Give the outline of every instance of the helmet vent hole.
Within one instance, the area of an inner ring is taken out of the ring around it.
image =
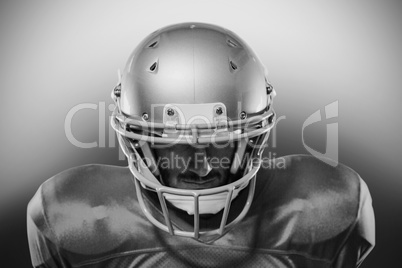
[[[158,41],[156,41],[152,43],[147,47],[150,48],[154,48],[158,45]]]
[[[157,70],[158,64],[159,63],[155,62],[150,66],[149,71],[151,72],[155,72]]]
[[[238,69],[238,66],[232,61],[229,62],[229,63],[232,70],[234,71]]]
[[[233,41],[229,39],[227,41],[228,46],[235,48],[239,46]]]

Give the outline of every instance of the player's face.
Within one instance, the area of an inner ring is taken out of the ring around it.
[[[184,189],[206,189],[221,186],[229,183],[230,177],[230,167],[234,156],[235,148],[234,144],[227,145],[222,148],[218,148],[213,145],[209,145],[203,148],[196,148],[190,145],[177,144],[170,147],[155,149],[155,157],[164,182],[167,186]]]

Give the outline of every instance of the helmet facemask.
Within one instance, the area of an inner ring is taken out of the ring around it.
[[[122,115],[117,104],[112,119],[112,126],[116,130],[121,147],[128,159],[130,169],[134,176],[138,199],[144,213],[151,222],[159,228],[172,234],[208,241],[216,239],[225,233],[245,216],[253,199],[256,175],[261,163],[262,153],[275,120],[275,114],[268,104],[267,109],[260,114],[250,116],[242,120],[232,121],[225,117],[225,122],[217,121],[206,124],[176,124],[174,134],[171,124],[158,125]],[[187,144],[199,148],[210,146],[225,148],[227,146],[235,146],[231,159],[230,167],[227,171],[231,178],[228,184],[208,189],[180,189],[167,186],[163,177],[163,172],[159,166],[155,151],[159,148],[174,148],[174,144]],[[184,230],[171,221],[172,206],[184,211],[193,217],[193,230]],[[211,230],[202,230],[200,215],[221,213],[221,220],[218,228]],[[242,190],[247,191],[247,197],[243,209],[234,216],[229,217],[231,203],[239,194]],[[158,217],[154,207],[162,213],[163,217]],[[118,103],[118,97],[115,97],[116,103]],[[149,197],[153,195],[158,198]]]
[[[253,199],[256,175],[261,163],[262,153],[275,120],[275,114],[271,106],[274,92],[266,79],[265,69],[254,53],[238,36],[227,30],[213,25],[184,23],[167,27],[153,33],[142,42],[129,58],[121,82],[117,85],[112,94],[116,107],[112,117],[111,123],[117,134],[120,145],[128,159],[129,167],[134,176],[138,201],[146,217],[157,227],[171,234],[194,238],[203,241],[211,241],[223,235],[246,215]],[[174,149],[176,145],[193,147],[197,150],[204,150],[234,145],[230,159],[230,166],[225,169],[226,182],[216,184],[211,180],[213,187],[207,188],[203,186],[191,188],[170,187],[169,170],[162,167],[159,162],[161,152]],[[216,215],[209,218],[220,219],[215,226],[205,226],[203,219],[207,215]],[[190,226],[186,226],[174,219],[176,214],[180,214],[190,222]],[[232,202],[236,202],[235,208],[231,208]]]

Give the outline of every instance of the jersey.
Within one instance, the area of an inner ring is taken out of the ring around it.
[[[311,156],[288,156],[283,158],[283,165],[275,165],[279,159],[274,161],[270,168],[261,168],[257,176],[256,189],[252,205],[245,218],[223,236],[209,243],[203,243],[194,239],[170,235],[154,226],[143,214],[139,205],[132,176],[127,167],[117,167],[101,165],[90,165],[74,168],[60,173],[42,184],[28,206],[28,234],[32,263],[34,267],[81,267],[85,268],[140,267],[335,267],[358,267],[375,245],[374,216],[369,192],[367,186],[357,173],[342,164],[332,167]]]

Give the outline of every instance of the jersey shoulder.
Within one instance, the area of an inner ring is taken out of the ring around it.
[[[353,230],[357,229],[364,221],[363,225],[372,226],[373,217],[364,217],[364,214],[372,213],[371,200],[368,188],[357,172],[346,166],[341,164],[331,166],[315,157],[303,155],[292,155],[274,159],[267,170],[260,174],[257,183],[256,211],[264,211],[266,223],[263,227],[262,233],[275,233],[279,235],[270,238],[269,246],[275,245],[278,249],[285,250],[299,248],[303,252],[314,256],[321,249],[326,249],[325,258],[332,259],[347,240]],[[365,229],[372,235],[373,229],[369,227]],[[321,253],[316,256],[322,257]]]
[[[42,184],[28,206],[28,221],[31,229],[29,237],[33,249],[40,239],[48,243],[38,250],[40,255],[47,250],[49,243],[60,250],[67,252],[73,252],[77,255],[96,256],[105,252],[119,249],[128,239],[132,239],[133,243],[140,240],[142,229],[132,227],[144,225],[147,229],[146,219],[143,218],[136,196],[135,186],[132,180],[132,175],[127,167],[122,167],[102,165],[86,165],[66,170],[54,176]]]
[[[54,198],[60,201],[77,198],[82,199],[83,197],[90,198],[94,198],[99,197],[96,195],[92,195],[92,193],[96,194],[100,191],[106,191],[104,195],[109,195],[125,188],[129,185],[134,186],[131,182],[131,174],[127,167],[112,166],[96,164],[88,164],[90,165],[77,166],[63,171],[44,182],[41,187],[43,193],[49,198]]]
[[[130,176],[128,168],[123,167],[93,164],[70,168],[53,176],[42,184],[28,206],[28,212],[32,211],[32,216],[37,216],[44,212],[49,221],[63,216],[62,213],[70,213],[83,216],[83,210],[87,207],[95,207],[105,205],[106,200],[113,200],[113,202],[121,201],[121,197],[134,197],[135,189]]]
[[[358,205],[359,201],[360,187],[362,181],[358,173],[343,164],[333,162],[333,166],[328,164],[315,157],[306,155],[293,155],[274,159],[272,166],[274,169],[272,183],[271,187],[286,188],[286,196],[290,196],[303,198],[313,203],[317,201],[321,202],[327,200],[332,204],[341,204]]]
[[[257,183],[261,183],[260,188],[270,193],[269,201],[277,202],[295,200],[304,200],[315,205],[329,205],[333,206],[335,204],[348,206],[355,209],[359,204],[359,199],[362,183],[364,183],[357,172],[346,166],[340,163],[328,164],[315,157],[307,155],[290,155],[272,159],[265,167],[263,162]]]

